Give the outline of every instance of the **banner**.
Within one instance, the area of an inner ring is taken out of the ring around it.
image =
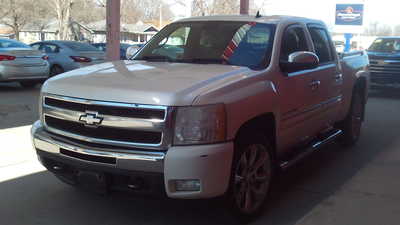
[[[335,25],[352,25],[361,26],[363,23],[364,4],[337,4],[336,7],[336,16]]]

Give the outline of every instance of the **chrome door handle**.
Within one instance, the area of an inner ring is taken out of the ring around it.
[[[341,74],[336,74],[335,76],[335,80],[338,81],[343,79],[343,75]]]
[[[313,81],[310,83],[309,84],[310,88],[314,91],[320,86],[321,82],[322,81],[316,80],[314,81]]]

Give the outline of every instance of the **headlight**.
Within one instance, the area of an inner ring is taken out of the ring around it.
[[[225,106],[222,104],[217,104],[215,105],[198,106],[182,107],[178,107],[176,115],[175,125],[174,142],[175,145],[204,144],[207,144],[225,141],[226,135],[226,119]]]

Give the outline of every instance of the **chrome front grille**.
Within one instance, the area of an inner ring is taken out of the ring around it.
[[[375,60],[370,60],[370,67],[371,79],[372,81],[380,79],[381,80],[396,81],[400,81],[400,60],[377,60],[373,59]]]
[[[142,105],[138,104],[120,103],[90,100],[52,95],[44,95],[43,100],[42,118],[46,128],[50,132],[70,138],[90,143],[103,144],[109,146],[114,146],[149,149],[156,150],[166,150],[171,142],[170,129],[171,131],[171,108],[164,106]]]

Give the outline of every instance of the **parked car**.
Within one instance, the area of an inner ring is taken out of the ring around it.
[[[54,76],[61,73],[72,70],[95,64],[101,63],[105,61],[105,54],[101,51],[91,45],[87,43],[72,41],[43,41],[31,44],[31,47],[37,50],[39,50],[48,55],[48,60],[50,64],[50,75]]]
[[[179,199],[199,199],[225,196],[226,204],[244,219],[258,214],[266,200],[273,177],[277,169],[286,169],[316,150],[336,140],[346,145],[353,145],[359,140],[368,93],[368,58],[365,52],[356,52],[338,57],[325,25],[320,20],[283,16],[262,17],[236,16],[210,16],[184,19],[166,26],[136,54],[134,60],[100,64],[49,79],[42,88],[41,117],[32,127],[33,142],[41,162],[46,168],[66,183],[104,193],[110,190],[125,190],[144,194],[157,193]],[[169,39],[181,39],[184,41],[168,42]]]
[[[371,83],[374,85],[392,85],[390,86],[400,85],[400,37],[380,37],[375,40],[367,50],[370,61],[371,79]]]
[[[131,51],[131,49],[137,48],[136,51],[140,48],[139,45],[133,45],[122,43],[120,45],[120,59],[123,60],[129,59],[129,56],[127,56],[127,52],[130,51]],[[93,46],[100,50],[104,52],[106,52],[106,43],[94,43]],[[131,54],[130,56],[132,56]]]
[[[334,41],[334,44],[337,52],[341,53],[344,52],[345,47],[345,43],[342,41]]]
[[[49,74],[49,64],[47,60],[47,56],[41,52],[33,49],[29,46],[21,42],[15,40],[9,39],[0,39],[0,82],[7,82],[16,81],[20,83],[24,87],[32,87],[39,83],[48,78]]]

